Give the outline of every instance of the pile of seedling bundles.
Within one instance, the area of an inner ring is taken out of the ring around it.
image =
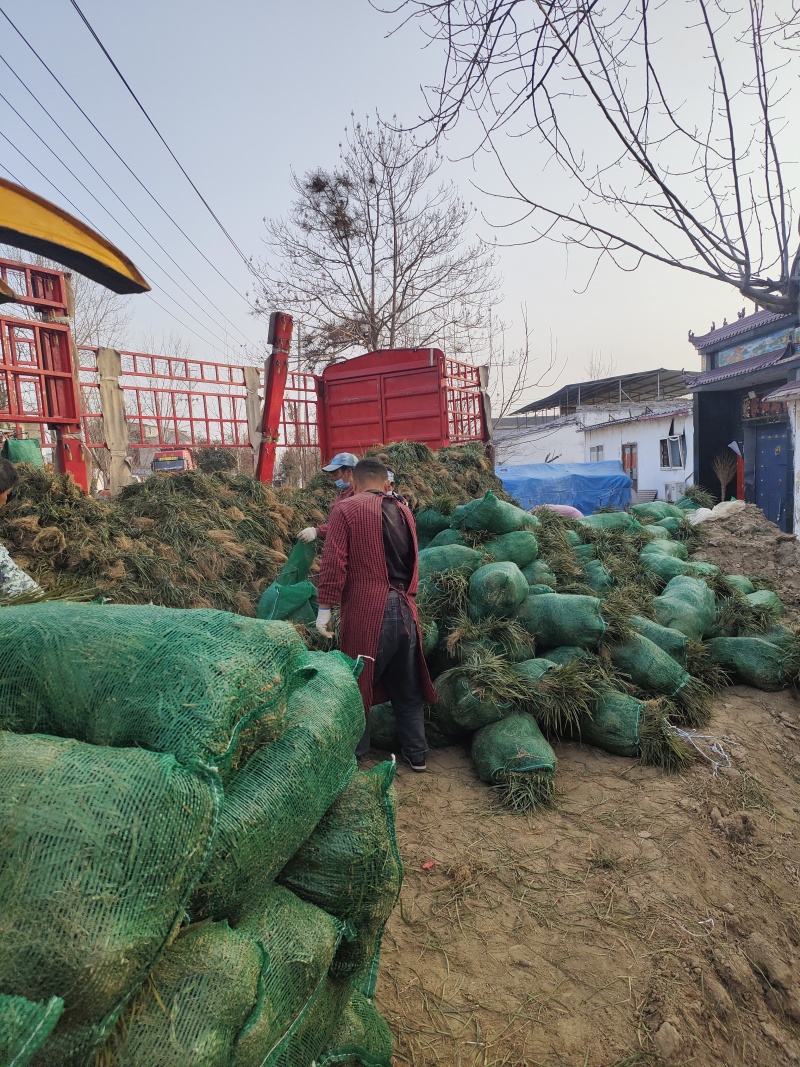
[[[629,512],[607,510],[575,521],[544,507],[531,514],[490,494],[452,509],[446,500],[416,515],[420,545],[420,606],[427,658],[440,700],[427,710],[429,743],[436,746],[468,743],[479,777],[498,789],[511,808],[524,811],[553,800],[557,760],[551,744],[561,740],[577,741],[673,771],[682,770],[697,753],[696,731],[709,723],[713,696],[720,687],[735,680],[767,690],[793,685],[800,669],[797,635],[779,622],[784,608],[775,593],[742,575],[725,575],[710,563],[689,561],[689,551],[703,535],[686,518],[699,505],[687,496],[678,506],[660,502],[633,506]],[[371,713],[373,743],[389,749],[396,745],[389,705],[379,705]]]
[[[305,1067],[338,1064],[391,1067],[392,1036],[372,1003],[382,931],[399,894],[402,872],[394,834],[395,802],[391,761],[359,773],[352,753],[363,730],[363,708],[352,661],[337,652],[309,652],[290,623],[267,622],[214,610],[45,602],[0,610],[0,1064],[57,1067]]]

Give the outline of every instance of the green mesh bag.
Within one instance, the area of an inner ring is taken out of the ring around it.
[[[350,993],[347,985],[328,978],[323,983],[304,1011],[294,1031],[275,1057],[271,1057],[264,1067],[310,1067],[318,1065],[318,1061],[326,1049],[330,1047],[334,1032]]]
[[[600,595],[605,594],[613,588],[614,584],[613,578],[599,560],[590,560],[583,565],[584,577],[587,585]]]
[[[687,664],[687,636],[679,630],[667,627],[640,616],[631,617],[631,622],[637,632],[641,634],[671,656],[681,667],[685,668]]]
[[[536,683],[551,669],[556,666],[555,662],[547,658],[533,658],[522,661],[516,664],[514,668],[515,673],[521,678],[528,687],[535,689]]]
[[[482,498],[470,502],[456,515],[451,516],[451,526],[471,530],[480,530],[501,535],[524,529],[539,529],[540,521],[530,513],[510,503],[502,501],[490,491]]]
[[[431,541],[435,536],[451,527],[451,518],[434,509],[422,509],[415,517],[417,535],[420,541]]]
[[[420,580],[427,579],[450,570],[457,570],[470,574],[482,566],[484,561],[482,553],[463,545],[448,545],[440,547],[428,548],[418,553]]]
[[[664,529],[669,533],[671,537],[676,537],[680,532],[685,521],[685,515],[681,518],[670,516],[658,521],[656,525]]]
[[[606,626],[601,613],[601,601],[597,598],[580,595],[551,593],[539,595],[528,596],[519,609],[516,620],[545,647],[576,646],[591,649],[596,648],[605,632]]]
[[[630,507],[630,513],[640,521],[655,522],[671,517],[685,519],[685,512],[677,506],[664,501],[653,501],[648,503],[635,504]]]
[[[521,713],[511,715],[478,731],[475,735],[472,746],[472,757],[481,780],[493,785],[502,785],[509,775],[537,772],[550,776],[554,775],[557,761],[554,753],[532,716]]]
[[[666,539],[657,539],[648,543],[642,550],[643,554],[659,553],[665,555],[671,556],[684,561],[688,560],[688,550],[685,545],[680,542],[668,538]]]
[[[425,704],[425,725],[426,739],[430,747],[436,749],[446,748],[460,743],[468,736],[468,732],[456,723],[447,707],[441,701],[432,705]]]
[[[228,1067],[232,1063],[237,1039],[248,1020],[257,1010],[263,958],[260,946],[233,929],[225,921],[218,923],[207,922],[186,927],[156,966],[149,981],[129,1005],[103,1051],[103,1067],[142,1067],[156,1064],[161,1067]]]
[[[174,754],[182,763],[195,758],[226,770],[237,759],[241,747],[279,737],[284,727],[286,700],[307,652],[296,630],[288,623],[268,623],[216,610],[46,602],[0,610],[0,727],[23,733],[46,733],[114,747],[139,747]]]
[[[643,550],[639,556],[641,562],[644,567],[663,581],[668,582],[678,576],[698,577],[715,575],[720,573],[720,567],[702,562],[686,562],[660,552],[650,552]]]
[[[133,749],[113,749],[39,735],[27,736],[1,732],[0,737],[0,938],[0,987],[33,1001],[62,996],[65,1009],[43,1052],[33,1060],[49,1066],[83,1064],[112,1027],[119,1010],[147,977],[184,912],[190,891],[205,866],[219,817],[220,791],[216,774],[198,765],[179,765],[172,756]]]
[[[593,709],[591,717],[584,715],[580,721],[580,741],[610,753],[622,756],[635,757],[639,752],[639,728],[642,704],[633,697],[623,693],[610,690],[602,695]]]
[[[286,1046],[302,1020],[303,1014],[323,983],[346,929],[342,922],[278,885],[272,887],[257,909],[237,927],[237,931],[261,947],[263,958],[258,1003],[240,1033],[236,1047],[235,1067],[257,1067],[276,1058],[282,1048]]]
[[[777,618],[785,614],[785,606],[781,600],[774,591],[767,589],[763,589],[745,594],[749,603],[755,607],[764,609]]]
[[[395,835],[396,794],[392,783],[396,768],[394,762],[385,762],[366,772],[358,773],[325,815],[317,828],[280,873],[278,881],[297,895],[354,927],[357,938],[342,943],[331,968],[331,976],[357,980],[362,992],[371,997],[377,978],[377,954],[385,925],[399,897],[403,872]]]
[[[399,741],[396,730],[396,722],[391,702],[371,706],[369,717],[370,739],[372,747],[384,752],[399,752]]]
[[[488,542],[483,545],[484,550],[495,560],[499,562],[505,561],[513,563],[522,569],[533,563],[539,555],[539,544],[535,533],[531,530],[522,530],[502,535]]]
[[[720,637],[708,641],[706,646],[713,661],[724,668],[743,683],[765,691],[777,691],[797,682],[800,663],[796,640],[782,640],[776,635],[766,634],[762,636]]]
[[[464,539],[460,531],[448,528],[438,533],[427,543],[426,548],[433,548],[451,545],[465,545]]]
[[[374,1002],[355,989],[344,1003],[331,1037],[331,1044],[317,1060],[317,1067],[392,1067],[393,1039],[390,1029],[375,1007]]]
[[[528,592],[529,596],[536,595],[540,595],[546,593],[552,593],[554,590],[551,585],[547,584],[548,585],[529,585]]]
[[[676,501],[676,506],[686,513],[693,512],[699,510],[699,505],[689,497],[683,496]]]
[[[258,903],[276,875],[311,832],[355,772],[354,749],[364,729],[363,704],[350,661],[340,652],[310,653],[304,670],[305,684],[294,691],[288,703],[286,728],[281,738],[256,750],[226,789],[217,837],[209,864],[190,908],[195,917],[227,918],[235,923]]]
[[[755,591],[755,586],[749,577],[742,575],[726,575],[725,577],[730,585],[734,586],[737,590],[743,594],[751,593]]]
[[[631,679],[635,685],[647,692],[669,696],[675,696],[691,678],[673,657],[641,634],[636,633],[625,642],[611,648],[611,659],[616,668]]]
[[[548,586],[552,589],[556,589],[557,579],[555,574],[548,564],[542,560],[538,560],[533,563],[523,568],[522,572],[530,586]]]
[[[315,622],[317,612],[316,589],[313,583],[307,580],[310,568],[315,556],[315,544],[298,541],[291,550],[290,554],[277,579],[265,590],[260,599],[257,611],[257,618],[274,621],[294,621],[309,625]]]
[[[603,512],[589,515],[577,520],[580,525],[588,529],[597,531],[620,530],[625,530],[637,525],[633,516],[627,512],[619,511],[615,512]]]
[[[439,699],[434,712],[438,720],[453,723],[453,730],[471,731],[497,721],[511,712],[514,704],[494,698],[491,693],[473,689],[466,674],[460,673],[458,667],[453,670],[437,678],[435,684]]]
[[[644,534],[650,543],[657,542],[663,540],[671,540],[671,536],[668,531],[657,525],[651,524],[638,527],[637,533]]]
[[[439,642],[439,627],[437,622],[433,619],[424,620],[420,618],[420,626],[423,654],[427,655],[433,651],[437,646]]]
[[[596,553],[594,545],[590,544],[580,544],[582,545],[575,546],[573,552],[574,558],[582,564],[590,561],[596,559]]]
[[[499,562],[482,566],[473,573],[469,583],[469,603],[470,615],[477,620],[489,615],[499,618],[507,618],[513,615],[529,593],[528,583],[518,566],[511,562]]]
[[[548,650],[547,656],[547,660],[558,665],[561,665],[578,661],[585,662],[591,658],[591,654],[583,648],[572,646],[564,646]]]
[[[22,463],[33,467],[44,468],[45,464],[40,440],[36,438],[19,439],[13,438],[7,438],[4,443],[0,454],[3,458],[14,464]]]
[[[653,599],[652,604],[656,619],[661,626],[677,630],[692,640],[700,640],[713,630],[716,618],[716,603],[714,595],[705,582],[695,578],[684,576],[677,576],[670,581],[660,596]]]
[[[63,1000],[55,996],[46,1001],[36,1002],[27,1000],[23,997],[0,994],[0,1061],[4,1067],[26,1067],[34,1054],[46,1041],[63,1011]]]

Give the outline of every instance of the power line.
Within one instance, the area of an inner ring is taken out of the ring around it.
[[[0,13],[58,85],[107,146],[141,187],[184,237],[226,284],[253,310],[255,309],[248,299],[219,269],[198,246],[145,184],[105,136],[74,97],[11,19],[0,5]]]
[[[101,229],[86,216],[46,174],[37,167],[35,163],[0,129],[0,136],[53,188],[61,199],[69,205],[86,223],[90,227],[108,239]],[[165,312],[207,344],[211,343],[184,323],[176,316],[163,307],[158,301],[153,301]],[[169,298],[186,314],[191,315],[180,303],[177,299],[167,292],[163,294]],[[225,351],[220,351],[215,345],[211,344],[212,349],[222,356],[226,355]],[[207,327],[201,326],[212,336]]]
[[[158,262],[130,232],[122,223],[115,219],[111,212],[95,195],[69,166],[27,121],[1,91],[0,97],[34,135],[94,201],[117,224],[132,242],[136,244],[139,248],[166,277],[173,284],[191,300],[214,324],[218,325],[213,318],[192,295],[185,290]],[[227,345],[227,341],[207,327],[203,326],[209,334],[224,345]],[[187,314],[192,314],[169,294],[165,294],[177,304]]]
[[[120,204],[189,282],[218,314],[253,348],[257,347],[244,333],[213,301],[191,276],[185,271],[169,252],[134,212],[81,149],[53,115],[30,88],[4,56],[0,53],[0,59],[25,90],[85,162],[113,195]],[[174,282],[208,317],[213,319],[200,304],[176,282]],[[157,262],[150,254],[146,252],[153,262]],[[15,111],[17,110],[6,100]],[[23,122],[27,121],[21,116]]]
[[[164,146],[216,223],[248,268],[252,269],[248,259],[230,234],[179,160],[159,130],[127,80],[75,0],[70,0],[73,7],[121,80],[154,131]]]

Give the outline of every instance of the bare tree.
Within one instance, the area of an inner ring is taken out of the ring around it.
[[[133,314],[130,297],[121,296],[76,272],[64,271],[71,282],[74,302],[74,313],[71,324],[74,342],[80,346],[121,348],[127,343]],[[63,271],[63,266],[51,260],[25,252],[9,246],[0,246],[0,257],[15,260],[37,266]],[[24,305],[15,305],[13,314],[23,317],[34,317]]]
[[[513,413],[529,390],[544,386],[547,378],[552,375],[559,363],[557,344],[551,334],[548,353],[540,359],[532,350],[532,330],[529,325],[528,306],[522,305],[521,310],[523,336],[521,344],[511,348],[507,346],[506,335],[510,328],[505,322],[495,320],[494,328],[490,332],[487,365],[489,373],[489,389],[492,405],[492,416],[495,423]],[[552,377],[557,378],[562,370],[558,370]],[[536,378],[532,378],[535,370]]]
[[[305,332],[299,340],[307,367],[332,360],[349,350],[404,346],[426,347],[446,339],[450,355],[480,351],[486,344],[490,310],[498,298],[492,249],[467,239],[474,215],[450,183],[434,184],[442,161],[435,152],[419,152],[407,135],[367,123],[353,123],[340,150],[339,165],[331,170],[320,168],[292,181],[297,198],[287,219],[266,221],[268,258],[259,265],[260,287],[257,306],[264,312],[283,306],[301,320]]]
[[[587,380],[599,380],[613,375],[617,368],[616,361],[611,354],[607,359],[603,355],[602,350],[598,351],[592,350],[589,354],[587,361],[584,367],[584,372]]]
[[[795,0],[778,16],[769,0],[745,0],[737,6],[716,0],[653,4],[646,0],[420,0],[399,0],[392,10],[420,20],[430,38],[445,45],[442,81],[428,92],[433,136],[452,128],[464,110],[474,111],[482,127],[481,146],[493,151],[509,183],[507,198],[523,207],[516,220],[531,225],[534,236],[582,246],[594,254],[594,269],[606,259],[629,271],[648,259],[733,286],[744,296],[778,313],[797,313],[800,296],[800,252],[790,193],[796,182],[796,59],[788,53],[800,44],[800,10]],[[539,168],[527,161],[526,174],[537,174],[536,187],[514,175],[503,134],[534,136],[563,180],[545,197]]]

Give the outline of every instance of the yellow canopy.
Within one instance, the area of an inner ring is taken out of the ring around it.
[[[0,179],[0,241],[48,258],[76,271],[120,294],[149,292],[150,287],[133,263],[115,247],[80,221],[46,200],[10,182]],[[6,287],[0,281],[0,303],[10,298],[4,292]]]

